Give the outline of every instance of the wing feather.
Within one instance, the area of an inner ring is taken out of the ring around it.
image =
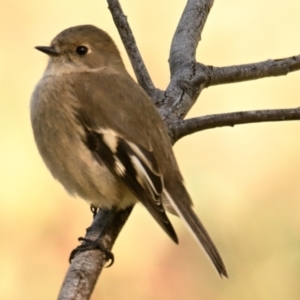
[[[162,177],[157,168],[157,164],[153,153],[140,146],[128,141],[112,130],[108,129],[97,129],[97,131],[85,127],[86,135],[86,139],[85,143],[99,161],[104,163],[113,174],[125,183],[125,184],[142,204],[144,205],[159,224],[175,243],[178,243],[178,239],[173,227],[166,214],[161,198],[164,187]]]

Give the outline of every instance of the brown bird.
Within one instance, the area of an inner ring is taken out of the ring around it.
[[[192,201],[186,189],[172,150],[166,128],[155,106],[147,94],[127,73],[118,50],[109,35],[100,29],[90,25],[85,25],[66,29],[54,38],[50,46],[40,46],[35,48],[49,55],[49,63],[42,78],[37,85],[31,99],[31,120],[36,144],[45,163],[53,175],[71,195],[78,195],[95,207],[124,209],[140,201],[174,242],[179,243],[176,234],[166,214],[166,210],[181,217],[211,259],[220,275],[227,276],[226,269],[214,244],[192,208]]]

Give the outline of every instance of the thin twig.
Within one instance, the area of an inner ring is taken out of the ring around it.
[[[126,16],[124,14],[120,4],[118,0],[107,0],[114,22],[117,28],[130,60],[136,76],[139,83],[151,98],[156,93],[155,88],[148,72],[146,68],[138,48],[134,37]]]
[[[266,122],[285,121],[300,120],[300,108],[296,108],[294,109],[284,109],[266,110],[246,111],[229,113],[209,115],[200,117],[193,118],[185,120],[179,120],[174,127],[174,142],[178,140],[183,137],[193,133],[205,130],[219,127],[230,126],[232,127],[236,125],[253,123]]]
[[[213,85],[217,85],[258,79],[266,77],[286,75],[291,72],[298,71],[300,68],[300,55],[281,59],[270,59],[266,61],[255,63],[239,65],[235,66],[223,67],[219,67],[205,66],[201,65],[199,69],[201,70],[199,76],[203,77],[202,82],[205,81],[205,88]],[[205,79],[203,74],[206,74]],[[205,69],[205,72],[202,71]]]

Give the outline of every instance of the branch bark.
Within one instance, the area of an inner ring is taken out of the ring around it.
[[[233,127],[236,125],[265,122],[287,121],[300,120],[300,108],[293,109],[280,109],[268,110],[246,111],[237,112],[221,114],[210,115],[183,120],[178,120],[174,125],[173,129],[175,142],[181,138],[187,135],[197,132],[209,129],[220,127],[229,126]]]
[[[189,0],[187,3],[174,35],[171,46],[169,62],[171,75],[171,81],[160,104],[158,102],[158,109],[169,130],[172,141],[172,123],[176,120],[184,118],[193,105],[200,94],[203,88],[199,81],[198,74],[195,72],[196,68],[196,63],[195,56],[197,47],[209,13],[214,1],[212,0]]]
[[[156,89],[155,88],[142,58],[138,48],[130,26],[118,0],[108,0],[109,8],[111,12],[114,22],[117,28],[123,43],[131,62],[133,68],[137,78],[138,82],[148,94],[151,98],[154,97]]]
[[[224,67],[220,67],[206,66],[199,63],[197,65],[198,75],[200,79],[201,77],[201,82],[205,82],[204,86],[207,87],[215,85],[226,84],[258,79],[274,76],[279,76],[286,75],[291,72],[298,71],[300,68],[300,55],[281,59],[270,59],[262,62],[246,64],[234,66]]]

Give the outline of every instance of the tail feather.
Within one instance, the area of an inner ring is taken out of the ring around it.
[[[182,201],[175,201],[165,189],[164,194],[177,213],[184,221],[186,225],[196,239],[200,243],[211,260],[212,261],[221,277],[223,276],[228,277],[226,269],[221,257],[217,249],[206,230],[197,216],[190,205],[186,205],[186,203]]]

